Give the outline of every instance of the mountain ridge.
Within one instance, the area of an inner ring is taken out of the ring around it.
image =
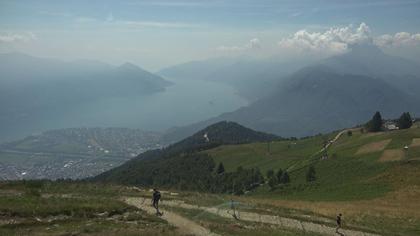
[[[276,87],[269,94],[253,102],[249,105],[207,120],[169,131],[167,135],[168,139],[176,139],[189,134],[209,124],[222,120],[228,120],[238,122],[254,129],[266,132],[271,132],[284,137],[293,136],[304,136],[327,132],[338,129],[356,125],[365,120],[374,112],[378,110],[382,111],[386,117],[397,117],[401,112],[409,111],[415,114],[419,112],[418,104],[420,100],[420,96],[415,93],[415,88],[420,89],[420,78],[413,77],[409,86],[398,85],[397,77],[385,78],[373,75],[360,70],[351,75],[347,71],[328,63],[335,58],[348,58],[356,60],[353,56],[364,50],[360,48],[353,53],[336,56],[300,69],[285,79],[281,79]],[[376,48],[372,48],[374,52],[383,55],[387,55]],[[386,61],[395,58],[391,56]],[[375,56],[367,60],[374,60]],[[361,62],[367,58],[361,58]]]

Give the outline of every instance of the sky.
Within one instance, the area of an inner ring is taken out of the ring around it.
[[[52,57],[64,60],[89,59],[98,60],[117,65],[126,62],[131,62],[151,71],[155,71],[168,66],[189,61],[217,57],[235,56],[264,57],[276,56],[286,60],[297,55],[304,56],[308,54],[326,56],[347,51],[350,45],[356,43],[373,43],[389,53],[420,61],[420,0],[371,0],[329,0],[254,0],[138,0],[98,1],[74,0],[70,1],[58,0],[9,0],[0,0],[0,52],[20,52],[41,57]]]

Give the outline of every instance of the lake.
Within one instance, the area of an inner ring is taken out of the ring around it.
[[[242,106],[248,105],[246,99],[240,97],[234,89],[228,85],[208,81],[192,80],[171,80],[175,84],[166,88],[166,91],[146,96],[142,96],[120,97],[101,99],[82,104],[76,107],[67,108],[64,103],[62,109],[56,110],[39,111],[36,115],[31,114],[30,120],[22,118],[13,119],[5,118],[1,119],[2,132],[0,132],[0,141],[4,141],[21,138],[28,135],[41,132],[45,130],[74,127],[116,127],[139,128],[146,130],[159,131],[164,131],[169,128],[176,126],[181,126],[207,119],[225,112],[232,111]]]

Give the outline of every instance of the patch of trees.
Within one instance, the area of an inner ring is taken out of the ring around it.
[[[370,132],[378,132],[382,130],[382,128],[383,120],[381,115],[379,111],[377,111],[369,122],[365,125],[367,130]]]
[[[264,183],[264,178],[259,169],[257,168],[246,169],[239,166],[236,171],[232,172],[226,172],[220,175],[216,175],[214,179],[215,182],[209,190],[214,193],[232,193],[238,195],[240,195],[252,190],[257,187]]]
[[[276,173],[272,170],[268,170],[267,173],[268,184],[271,190],[274,190],[278,185],[282,185],[289,184],[290,182],[290,177],[288,172],[286,171],[284,171],[280,168]]]
[[[222,163],[219,164],[217,168],[212,158],[208,154],[196,153],[184,153],[168,158],[151,159],[142,161],[141,165],[132,165],[127,168],[117,169],[113,172],[111,176],[107,176],[106,181],[112,180],[111,182],[122,184],[151,187],[177,189],[187,191],[197,191],[217,193],[227,193],[242,194],[255,188],[264,182],[264,178],[258,169],[246,169],[239,167],[236,171],[227,173]]]

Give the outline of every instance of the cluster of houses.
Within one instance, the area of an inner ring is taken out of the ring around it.
[[[383,125],[384,129],[388,131],[398,130],[399,128],[396,120],[386,120]],[[416,122],[416,119],[414,119],[412,120],[413,124]]]
[[[388,121],[385,121],[384,125],[383,125],[385,129],[386,130],[390,131],[394,130],[398,130],[399,128],[396,121],[390,120],[386,120]]]

